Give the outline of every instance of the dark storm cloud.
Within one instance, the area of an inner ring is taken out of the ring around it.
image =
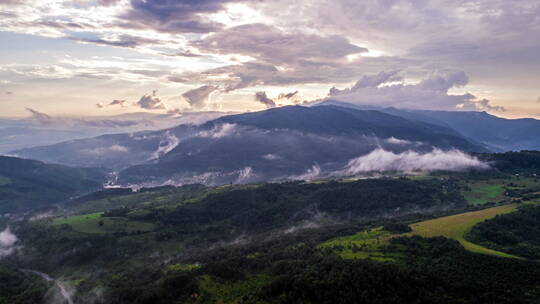
[[[177,33],[206,33],[215,31],[220,29],[224,26],[219,23],[208,20],[202,15],[206,14],[218,12],[224,9],[224,4],[235,1],[229,0],[130,0],[131,8],[121,16],[122,21],[121,26],[128,28],[142,29],[143,28],[150,28],[160,32]]]
[[[255,100],[263,104],[268,108],[272,108],[277,106],[276,105],[275,101],[267,97],[266,92],[262,91],[255,93]]]

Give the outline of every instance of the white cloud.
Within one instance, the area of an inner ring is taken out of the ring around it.
[[[403,152],[398,154],[379,148],[371,152],[349,161],[342,173],[348,175],[353,175],[366,172],[377,171],[400,171],[404,172],[425,171],[445,170],[452,171],[460,171],[472,168],[487,169],[489,166],[476,158],[457,150],[444,151],[439,149],[435,149],[427,153],[423,153],[412,151]]]
[[[160,141],[158,148],[152,155],[151,159],[157,159],[169,152],[173,150],[180,142],[180,140],[173,134],[169,131],[166,131],[163,137]]]
[[[312,167],[302,174],[294,176],[289,177],[289,179],[294,180],[304,180],[308,181],[316,179],[320,177],[322,171],[319,165],[316,164],[312,166]]]
[[[393,137],[388,138],[384,140],[387,143],[397,145],[408,145],[413,143],[413,142],[406,140],[399,139],[392,136]]]
[[[236,124],[224,123],[214,127],[213,129],[207,131],[203,131],[199,132],[197,136],[202,137],[216,138],[220,138],[232,135],[235,131],[237,126]]]
[[[13,253],[15,249],[15,244],[18,240],[16,236],[11,231],[9,227],[8,227],[1,232],[0,233],[0,258],[7,256]]]
[[[489,100],[485,99],[478,100],[476,96],[469,93],[459,94],[453,94],[449,93],[450,89],[464,87],[469,81],[468,75],[461,71],[434,72],[426,78],[414,84],[409,84],[402,81],[398,82],[401,78],[397,76],[395,72],[388,73],[382,72],[376,75],[366,76],[357,81],[355,85],[350,88],[341,89],[333,88],[330,90],[328,98],[352,103],[415,109],[447,110],[466,109],[477,109],[493,111],[505,111],[503,107],[491,105]]]
[[[266,154],[262,156],[263,159],[270,160],[270,161],[273,160],[278,160],[282,158],[278,155],[274,154]]]
[[[113,145],[106,147],[100,147],[92,149],[85,150],[81,151],[86,154],[100,155],[104,155],[110,153],[127,153],[129,150],[129,148],[118,144],[113,144]]]

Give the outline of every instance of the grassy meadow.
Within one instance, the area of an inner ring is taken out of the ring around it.
[[[470,242],[465,239],[466,234],[471,230],[474,225],[501,214],[506,214],[514,211],[518,208],[516,204],[509,204],[481,210],[462,213],[455,215],[438,218],[417,223],[410,225],[413,231],[410,234],[426,237],[442,236],[456,240],[462,244],[466,249],[473,252],[503,257],[517,258],[515,256],[486,248]]]

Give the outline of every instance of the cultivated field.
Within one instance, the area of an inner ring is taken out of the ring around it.
[[[410,225],[413,230],[411,234],[419,235],[425,237],[443,236],[449,238],[457,240],[468,250],[473,252],[504,257],[510,257],[517,258],[515,256],[486,248],[470,242],[465,239],[466,235],[474,225],[481,222],[494,217],[498,215],[512,212],[516,210],[517,206],[516,204],[511,204],[491,208],[438,218],[417,223]]]

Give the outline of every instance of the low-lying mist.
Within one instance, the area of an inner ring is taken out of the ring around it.
[[[410,150],[399,153],[388,151],[382,148],[378,148],[367,154],[350,160],[342,172],[347,175],[354,175],[367,172],[380,171],[397,171],[404,172],[427,171],[435,171],[439,170],[450,171],[461,171],[474,168],[479,169],[488,169],[489,165],[470,155],[458,150],[453,150],[445,151],[436,148],[429,152],[423,153]]]
[[[0,233],[0,258],[2,258],[9,255],[13,253],[16,248],[15,244],[18,240],[15,234],[12,233],[9,227],[7,227],[1,232]]]

